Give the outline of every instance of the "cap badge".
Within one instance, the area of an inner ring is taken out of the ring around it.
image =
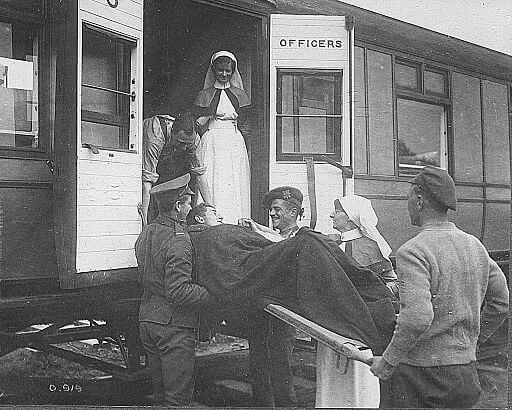
[[[288,190],[283,190],[282,192],[282,196],[284,200],[289,200],[292,196],[289,190],[287,189]]]

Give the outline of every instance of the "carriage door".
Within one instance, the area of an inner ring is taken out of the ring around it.
[[[141,152],[140,148],[142,65],[142,20],[143,0],[122,1],[112,0],[81,0],[79,4],[78,33],[78,63],[77,162],[76,273],[112,270],[136,266],[134,243],[141,228],[136,205],[141,200]]]
[[[342,177],[342,169],[331,164],[349,169],[352,165],[352,118],[351,111],[353,26],[345,16],[271,15],[270,35],[270,136],[270,188],[281,185],[292,185],[303,191],[306,223],[310,220],[314,211],[316,198],[317,229],[326,232],[333,227],[328,216],[332,210],[334,199],[353,191],[353,181]],[[315,173],[307,172],[305,158],[313,159]],[[316,194],[313,198],[312,185],[314,180]]]

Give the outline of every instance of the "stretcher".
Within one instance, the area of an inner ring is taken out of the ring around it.
[[[378,378],[371,373],[369,367],[372,357],[372,353],[370,349],[359,341],[341,336],[279,305],[268,304],[265,311],[310,336],[318,341],[316,371],[316,395],[315,408],[335,408],[378,407],[380,395]]]

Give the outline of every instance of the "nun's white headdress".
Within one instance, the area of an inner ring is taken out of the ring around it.
[[[376,242],[381,252],[383,257],[389,260],[389,256],[391,252],[391,248],[376,227],[378,220],[377,216],[371,204],[371,201],[366,198],[356,195],[350,195],[335,200],[335,207],[337,200],[350,220],[355,224],[356,224],[362,234]]]
[[[214,54],[211,58],[209,66],[205,77],[203,89],[211,88],[215,83],[215,76],[213,70],[213,64],[216,59],[223,56],[230,58],[235,64],[235,68],[231,77],[230,84],[240,89],[244,90],[243,83],[242,79],[238,70],[238,63],[236,58],[232,52],[226,51],[219,51]]]

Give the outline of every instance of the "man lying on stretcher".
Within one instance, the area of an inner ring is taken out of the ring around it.
[[[294,237],[275,243],[245,227],[222,223],[222,217],[210,206],[206,206],[202,212],[190,211],[187,221],[195,225],[190,226],[189,232],[194,245],[196,281],[222,301],[224,309],[234,315],[249,314],[263,310],[270,303],[278,304],[340,335],[361,341],[371,348],[374,355],[381,355],[391,338],[395,322],[397,301],[381,278],[369,270],[360,268],[354,260],[348,256],[327,236],[306,228],[301,228]]]

